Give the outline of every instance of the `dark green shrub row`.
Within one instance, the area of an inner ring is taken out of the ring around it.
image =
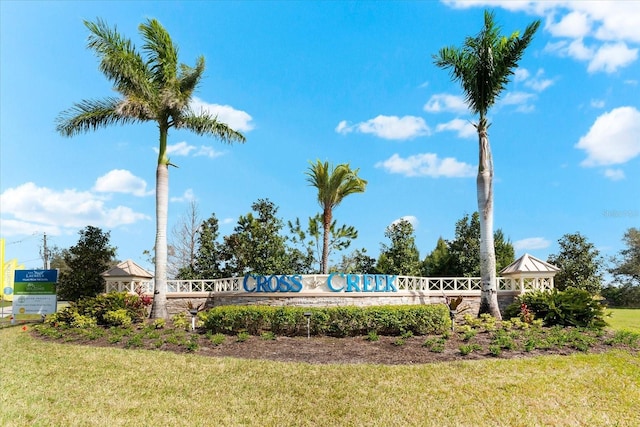
[[[519,296],[515,302],[506,308],[504,317],[508,319],[521,317],[523,304],[533,313],[536,319],[542,319],[545,326],[569,326],[593,328],[599,329],[606,326],[604,319],[605,307],[592,297],[588,291],[574,288],[568,288],[562,292],[557,290],[528,292]]]
[[[640,285],[632,285],[630,282],[619,286],[610,285],[603,288],[601,294],[606,300],[608,305],[611,307],[640,308]]]
[[[220,306],[199,314],[204,328],[212,333],[236,334],[242,330],[256,336],[268,330],[274,334],[290,336],[307,334],[307,320],[303,313],[311,313],[309,320],[310,332],[314,335],[324,335],[340,337],[365,335],[374,330],[377,334],[394,336],[409,332],[415,335],[440,334],[450,328],[449,310],[443,305],[411,305],[409,306],[391,306],[357,307],[353,306],[314,308],[257,306]]]
[[[48,317],[48,322],[72,326],[78,326],[85,323],[89,324],[94,323],[99,325],[114,326],[118,326],[140,322],[145,319],[147,312],[147,307],[151,301],[146,297],[124,292],[111,292],[92,297],[84,297],[75,302],[71,302],[70,305]]]

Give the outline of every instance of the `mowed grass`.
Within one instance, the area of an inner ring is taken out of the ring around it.
[[[203,357],[192,354],[87,347],[37,340],[19,325],[0,329],[0,426],[141,426],[150,425],[197,426],[452,426],[614,425],[621,426],[640,426],[640,357],[623,351],[612,351],[602,354],[583,354],[504,360],[495,359],[411,366],[349,365],[317,365]]]
[[[606,318],[607,323],[609,324],[611,328],[619,330],[626,330],[640,333],[640,309],[608,309],[607,312],[611,312],[611,316]]]

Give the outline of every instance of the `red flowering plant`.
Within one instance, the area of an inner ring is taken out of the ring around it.
[[[520,307],[520,318],[524,323],[528,323],[529,324],[533,323],[534,317],[535,317],[533,312],[528,308],[527,304],[523,303],[522,303]]]

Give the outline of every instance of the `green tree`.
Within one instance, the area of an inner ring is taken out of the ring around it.
[[[383,244],[381,252],[376,269],[383,274],[391,274],[411,276],[418,276],[420,273],[420,261],[419,252],[416,246],[413,225],[405,219],[401,220],[390,225],[385,232],[385,236],[391,241],[390,245]]]
[[[328,266],[330,231],[331,225],[333,222],[333,209],[339,205],[346,196],[356,193],[360,193],[365,192],[367,181],[358,177],[359,169],[352,170],[348,164],[340,164],[333,168],[328,163],[317,160],[314,164],[312,161],[306,173],[308,182],[317,189],[318,193],[317,200],[322,209],[323,239],[321,266],[321,271],[324,275],[328,273]]]
[[[456,222],[454,239],[448,242],[441,238],[439,239],[435,249],[423,260],[423,274],[432,277],[480,277],[480,245],[481,237],[479,212],[475,212],[470,216],[466,214]],[[496,274],[515,260],[515,250],[510,241],[506,239],[502,230],[498,228],[494,234],[494,240],[496,259]]]
[[[57,287],[57,294],[60,299],[71,301],[75,301],[82,297],[93,297],[105,291],[105,281],[101,274],[106,271],[115,264],[115,258],[116,248],[110,246],[110,232],[105,233],[98,227],[88,226],[79,232],[80,238],[77,244],[62,252],[63,258],[61,265],[66,265],[66,269],[61,271]]]
[[[283,220],[276,216],[278,208],[269,199],[260,199],[252,205],[252,210],[257,214],[250,213],[240,217],[233,233],[224,237],[223,251],[225,264],[224,269],[225,276],[242,276],[248,273],[261,274],[284,274],[299,273],[304,271],[306,264],[311,262],[300,251],[289,248],[286,237],[281,234],[284,225]]]
[[[194,112],[190,106],[192,96],[200,81],[205,68],[205,57],[199,56],[194,67],[178,63],[178,50],[168,33],[156,19],[150,19],[138,27],[144,42],[141,54],[129,39],[124,37],[114,28],[110,28],[102,19],[95,22],[83,21],[89,30],[88,48],[96,53],[100,61],[100,69],[107,79],[113,83],[114,89],[120,96],[101,99],[84,100],[60,114],[57,120],[57,131],[64,136],[71,136],[116,124],[155,122],[159,130],[159,146],[156,173],[156,209],[155,266],[155,294],[151,311],[151,318],[164,318],[168,317],[166,292],[167,284],[167,232],[169,167],[171,163],[167,153],[167,136],[170,128],[190,130],[199,135],[209,135],[225,142],[244,142],[244,136],[204,111]]]
[[[293,224],[290,220],[288,224],[293,237],[293,242],[303,247],[302,251],[310,254],[318,264],[318,272],[322,272],[322,249],[323,237],[321,230],[323,226],[321,213],[309,218],[306,231],[302,227],[298,218]],[[333,220],[329,228],[330,235],[328,247],[328,258],[335,251],[341,251],[347,249],[350,245],[352,241],[358,237],[358,233],[354,226],[348,226],[344,224],[338,227],[336,220]]]
[[[571,234],[566,234],[558,240],[560,250],[558,254],[551,254],[548,258],[548,262],[560,268],[554,279],[555,287],[561,291],[571,287],[585,290],[594,295],[598,294],[601,288],[602,280],[602,272],[604,265],[604,261],[599,252],[585,237],[578,232]]]
[[[456,275],[451,270],[451,257],[448,246],[447,241],[441,237],[439,237],[435,248],[430,254],[426,256],[422,264],[422,276],[427,277],[452,277]]]
[[[367,255],[365,247],[361,249],[357,249],[350,253],[343,255],[340,263],[336,267],[336,271],[351,274],[377,274],[379,273],[376,267],[376,259]]]
[[[201,279],[212,279],[224,277],[223,268],[223,257],[221,245],[218,241],[219,235],[219,222],[214,213],[209,218],[200,225],[198,236],[198,247],[195,259],[195,268],[196,278]]]
[[[625,307],[640,307],[640,229],[631,227],[625,232],[623,239],[625,246],[612,261],[613,265],[609,270],[614,279],[612,283],[603,288],[601,293],[612,306]]]
[[[616,282],[622,284],[628,283],[636,286],[640,286],[640,229],[631,227],[627,230],[623,237],[623,241],[626,247],[619,252],[618,256],[613,259],[614,266],[609,270],[614,276]]]
[[[450,70],[453,81],[460,81],[468,105],[473,113],[480,115],[476,125],[479,141],[479,159],[477,179],[477,197],[481,228],[480,264],[482,283],[481,300],[479,314],[488,313],[497,318],[501,318],[497,297],[496,266],[493,237],[493,162],[489,143],[487,114],[509,82],[520,59],[532,39],[540,24],[539,19],[528,25],[521,38],[517,31],[508,37],[500,36],[500,29],[494,22],[494,14],[485,10],[484,19],[484,27],[476,37],[467,37],[462,47],[443,47],[434,58],[435,65],[441,68]]]

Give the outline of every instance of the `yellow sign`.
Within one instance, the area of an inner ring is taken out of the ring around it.
[[[17,259],[12,259],[6,262],[5,261],[5,238],[0,238],[0,295],[4,301],[13,301],[14,285],[14,275],[16,269],[24,269],[24,266],[18,264]]]

